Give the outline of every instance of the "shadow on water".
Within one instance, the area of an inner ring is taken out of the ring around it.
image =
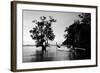
[[[70,60],[80,60],[89,59],[91,58],[87,58],[86,51],[85,51],[81,49],[77,49],[74,51],[70,51],[70,55],[69,56]]]
[[[49,57],[48,54],[47,50],[46,53],[44,53],[41,51],[36,51],[35,57],[31,59],[31,62],[38,62],[49,61],[53,61],[53,57]]]

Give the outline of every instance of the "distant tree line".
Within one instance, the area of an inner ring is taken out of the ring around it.
[[[86,51],[85,55],[86,53],[86,58],[91,58],[91,14],[89,13],[80,13],[82,14],[78,15],[80,19],[81,17],[81,21],[78,20],[74,21],[75,22],[68,27],[67,26],[65,30],[66,34],[64,35],[65,39],[65,40],[62,44],[67,46],[69,48],[71,47],[76,48],[74,47],[80,48],[84,48]]]

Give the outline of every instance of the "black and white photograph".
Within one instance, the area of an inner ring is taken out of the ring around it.
[[[17,71],[25,71],[42,70],[55,69],[74,68],[89,67],[93,67],[97,66],[97,6],[79,5],[64,4],[52,3],[47,3],[29,2],[25,2],[13,1],[11,4],[12,9],[11,10],[11,56],[11,70],[16,72]]]
[[[23,10],[23,32],[23,43],[22,47],[23,61],[24,63],[31,62],[38,62],[51,61],[55,61],[72,60],[78,60],[91,59],[91,13],[72,12],[65,12],[47,11],[43,11],[27,10]]]

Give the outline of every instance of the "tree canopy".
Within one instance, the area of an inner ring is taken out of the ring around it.
[[[40,19],[42,21],[33,20],[33,23],[35,23],[35,27],[32,27],[34,28],[30,30],[31,35],[30,35],[33,40],[35,40],[36,44],[36,47],[43,46],[41,47],[45,46],[44,47],[48,46],[48,40],[49,40],[53,41],[55,37],[54,33],[53,32],[52,26],[51,26],[53,22],[56,22],[56,20],[50,16],[49,15],[49,20],[46,20],[48,19],[44,16],[41,16]]]
[[[65,39],[65,42],[64,40],[63,45],[68,45],[73,46],[86,48],[90,48],[90,43],[91,39],[90,35],[91,37],[91,14],[89,13],[80,13],[82,14],[78,15],[80,19],[81,17],[81,21],[78,20],[74,21],[74,23],[70,25],[70,26],[65,28],[65,32],[68,32],[64,35]]]
[[[65,30],[66,34],[64,35],[65,39],[65,40],[62,44],[67,46],[69,48],[72,46],[75,50],[75,46],[77,48],[83,48],[87,51],[85,51],[85,55],[81,57],[83,58],[83,57],[88,59],[91,58],[91,14],[89,13],[81,13],[82,14],[78,15],[80,19],[81,17],[81,21],[78,20],[76,21],[68,27],[65,28]],[[81,52],[80,55],[83,55]]]

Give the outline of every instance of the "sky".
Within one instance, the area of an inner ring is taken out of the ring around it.
[[[49,41],[49,43],[55,44],[56,42],[60,44],[65,40],[64,36],[65,32],[64,31],[66,27],[69,27],[69,25],[73,24],[75,20],[79,20],[80,18],[77,16],[81,13],[77,12],[62,12],[48,11],[42,11],[28,10],[23,10],[23,30],[22,28],[23,32],[23,38],[22,36],[23,40],[23,45],[35,45],[35,40],[31,40],[33,39],[29,36],[32,34],[28,32],[36,25],[31,21],[36,20],[40,20],[40,17],[43,16],[47,17],[47,20],[49,16],[51,16],[56,19],[56,22],[52,23],[52,28],[54,32],[55,37],[54,41]]]

